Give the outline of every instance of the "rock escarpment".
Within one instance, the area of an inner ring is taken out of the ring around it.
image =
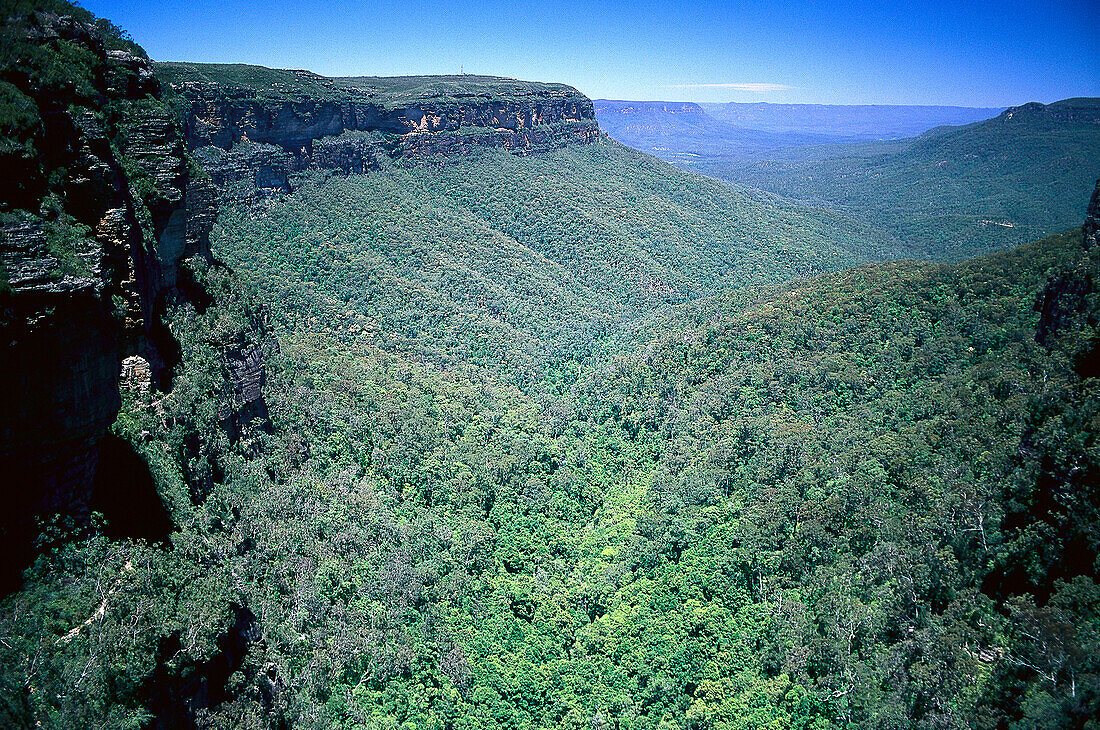
[[[0,472],[12,488],[0,526],[0,552],[5,556],[0,577],[6,585],[17,578],[37,517],[59,512],[84,517],[92,504],[96,472],[103,470],[100,445],[120,406],[119,381],[122,359],[139,355],[150,367],[150,380],[165,388],[179,349],[162,318],[169,303],[188,296],[180,262],[194,256],[209,258],[208,234],[215,218],[213,185],[187,158],[183,133],[173,110],[160,101],[160,85],[145,54],[108,24],[99,23],[87,12],[59,4],[56,12],[28,9],[8,10],[0,78],[0,103],[17,122],[3,129],[2,161],[6,171],[0,192],[0,380],[6,394],[0,401]]]
[[[676,115],[701,119],[706,118],[706,113],[700,105],[694,102],[630,101],[604,100],[595,101],[595,110],[600,114],[617,114],[628,117],[635,117],[653,115]]]
[[[392,154],[418,154],[433,148],[432,135],[456,133],[470,144],[490,143],[486,131],[496,132],[495,143],[519,151],[538,147],[538,140],[558,137],[563,144],[592,142],[598,134],[592,102],[573,88],[564,85],[516,81],[502,78],[475,76],[326,78],[307,71],[276,70],[253,66],[166,63],[158,65],[158,74],[180,96],[188,142],[193,147],[212,145],[225,149],[241,141],[275,144],[297,155],[311,155],[314,140],[341,135],[345,131],[378,132],[391,136]]]
[[[599,131],[592,102],[570,86],[477,76],[325,78],[306,71],[276,70],[252,66],[167,63],[157,65],[158,75],[175,94],[188,145],[224,193],[286,189],[288,175],[310,168],[333,169],[344,173],[365,172],[378,166],[381,159],[406,158],[435,159],[467,155],[478,147],[500,147],[522,155],[597,140]]]

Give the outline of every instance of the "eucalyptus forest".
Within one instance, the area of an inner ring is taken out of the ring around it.
[[[15,728],[635,729],[1097,728],[1100,715],[1100,199],[1097,102],[1076,100],[1068,123],[1055,110],[1023,127],[967,125],[881,148],[799,148],[778,167],[752,159],[709,161],[704,177],[625,146],[599,131],[591,101],[570,87],[476,76],[337,79],[250,66],[154,63],[119,27],[63,0],[6,0],[0,49],[0,383],[0,481],[10,503],[0,523],[0,726]],[[967,161],[958,150],[1019,134],[1027,155],[997,158],[997,182],[949,197],[988,168],[943,173],[936,160]],[[975,225],[991,205],[1020,219],[1019,230]]]

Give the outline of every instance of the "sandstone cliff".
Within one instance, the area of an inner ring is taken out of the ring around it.
[[[1100,244],[1100,180],[1098,180],[1087,210],[1087,217],[1082,229],[1083,233],[1085,248],[1089,249]]]
[[[1098,180],[1087,209],[1085,221],[1081,228],[1083,251],[1074,266],[1065,268],[1052,277],[1037,297],[1034,309],[1040,314],[1035,339],[1048,348],[1056,347],[1063,332],[1076,330],[1078,337],[1094,330],[1100,320],[1100,298],[1097,294],[1096,265],[1100,251],[1100,181]],[[1089,334],[1080,339],[1069,338],[1070,344],[1064,345],[1079,375],[1086,378],[1100,377],[1100,342]]]
[[[314,140],[339,135],[347,131],[374,131],[391,135],[393,155],[417,154],[434,148],[436,135],[452,133],[472,144],[495,143],[519,151],[537,148],[540,141],[559,135],[561,144],[591,142],[598,134],[592,102],[570,86],[477,76],[325,78],[306,71],[273,70],[254,66],[166,63],[157,65],[158,75],[181,97],[188,142],[193,147],[212,145],[225,149],[242,140],[275,144],[296,155],[311,155]],[[484,132],[496,132],[493,142]]]
[[[2,151],[7,174],[0,188],[0,379],[6,395],[0,401],[0,472],[12,487],[0,525],[1,581],[13,581],[25,556],[35,517],[60,512],[82,518],[90,508],[103,438],[120,407],[119,381],[122,358],[133,355],[148,364],[150,381],[165,388],[179,350],[162,317],[169,303],[188,296],[179,263],[192,255],[209,258],[208,235],[214,219],[214,190],[210,181],[187,159],[183,132],[172,109],[160,101],[160,85],[145,54],[108,24],[99,24],[84,11],[59,5],[57,12],[12,9],[5,18],[0,103],[23,116],[7,128]]]
[[[438,159],[466,155],[478,147],[500,147],[522,155],[565,146],[593,142],[600,136],[592,101],[569,86],[476,76],[325,78],[309,72],[238,65],[158,63],[157,74],[174,94],[189,146],[223,192],[235,197],[255,191],[286,189],[290,174],[309,168],[335,169],[345,173],[369,171],[384,158]]]
[[[394,157],[441,159],[493,145],[521,154],[594,141],[599,134],[591,101],[570,87],[475,76],[326,79],[311,73],[238,66],[155,65],[115,27],[61,1],[6,10],[0,74],[0,104],[11,123],[1,131],[0,162],[8,173],[0,181],[0,376],[6,395],[0,402],[0,471],[15,488],[0,527],[0,550],[5,556],[0,579],[10,586],[27,558],[37,518],[60,512],[81,520],[100,503],[93,492],[113,475],[130,475],[124,443],[104,439],[120,408],[120,376],[134,391],[169,390],[181,348],[164,322],[171,304],[188,300],[201,310],[209,300],[186,261],[201,260],[203,269],[215,264],[208,245],[219,195],[288,189],[291,174],[311,167],[361,174]],[[261,390],[267,373],[256,330],[221,344],[227,395],[217,417],[232,441],[245,440],[267,418]],[[126,502],[128,487],[111,484],[111,500]]]

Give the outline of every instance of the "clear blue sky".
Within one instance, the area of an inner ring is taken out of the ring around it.
[[[569,83],[594,98],[821,103],[941,104],[996,107],[1077,96],[1100,96],[1100,0],[1010,0],[927,3],[851,0],[816,2],[723,2],[530,0],[524,3],[495,0],[428,1],[316,0],[311,2],[219,0],[85,0],[80,4],[129,31],[154,59],[250,63],[282,68],[306,68],[325,75],[391,75],[465,72]]]

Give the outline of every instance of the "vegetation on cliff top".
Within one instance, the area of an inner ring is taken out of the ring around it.
[[[308,71],[275,69],[241,64],[209,64],[165,62],[156,64],[158,75],[170,85],[201,83],[210,84],[220,92],[232,95],[245,94],[267,102],[315,100],[326,101],[367,101],[387,109],[399,109],[415,104],[429,104],[434,108],[445,109],[473,99],[484,102],[526,100],[530,97],[565,98],[578,103],[587,111],[586,117],[593,118],[591,102],[577,90],[562,84],[523,81],[498,77],[470,75],[326,78]]]
[[[119,164],[134,172],[140,167],[126,157],[128,120],[162,107],[154,79],[142,77],[140,64],[148,61],[146,53],[115,25],[63,0],[40,2],[19,1],[5,2],[0,8],[3,25],[0,29],[0,166],[5,173],[0,179],[0,214],[6,223],[40,224],[45,231],[49,252],[58,262],[55,277],[90,274],[82,253],[101,245],[91,239],[111,195],[121,200],[128,191],[116,189],[123,180]],[[141,206],[156,207],[162,192],[152,180],[135,186],[140,218],[149,219],[149,211]]]

